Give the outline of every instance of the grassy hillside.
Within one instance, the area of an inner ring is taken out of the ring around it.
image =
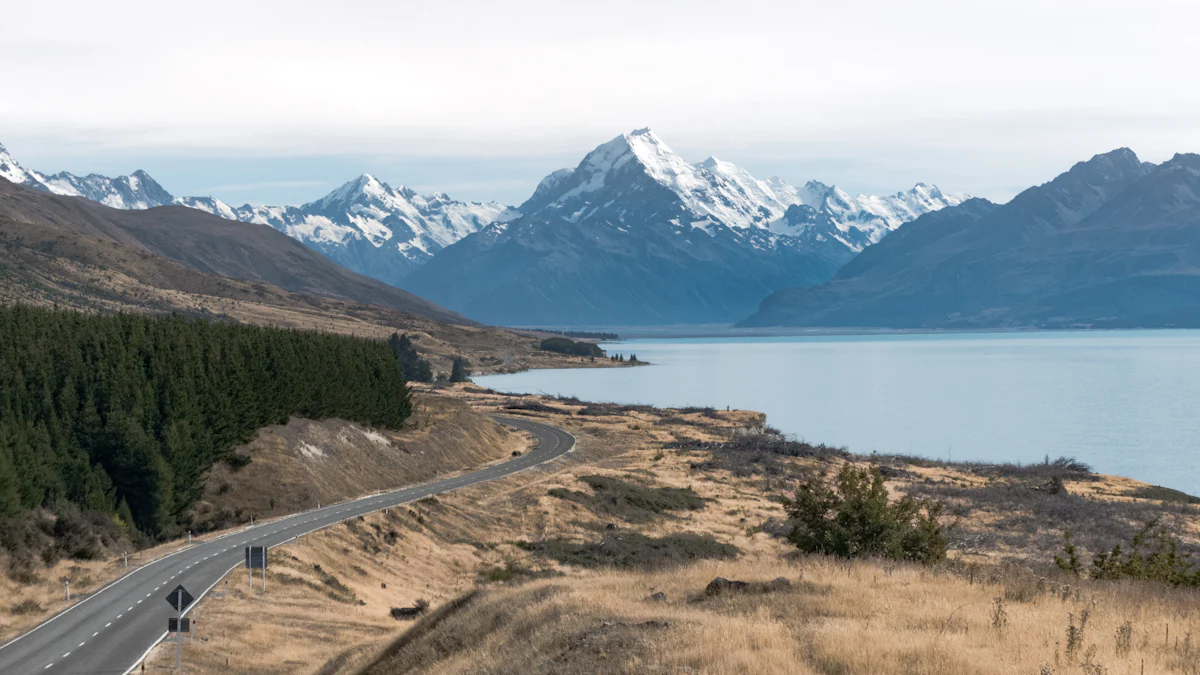
[[[470,324],[474,322],[405,291],[350,271],[286,235],[264,225],[231,221],[183,206],[167,206],[144,210],[119,210],[84,199],[35,192],[0,179],[0,233],[14,245],[22,245],[27,238],[38,240],[47,251],[81,249],[80,253],[96,255],[96,250],[117,246],[153,255],[161,260],[170,260],[202,274],[273,286],[298,293],[389,308],[445,322]],[[69,241],[79,238],[83,246]],[[156,267],[156,261],[147,261],[150,267]]]

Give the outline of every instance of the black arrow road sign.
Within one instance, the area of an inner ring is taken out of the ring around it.
[[[166,599],[171,606],[178,611],[182,611],[194,602],[194,598],[181,584],[173,590],[172,589]]]

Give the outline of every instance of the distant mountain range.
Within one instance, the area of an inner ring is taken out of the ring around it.
[[[759,311],[742,322],[743,326],[988,327],[1131,327],[1200,326],[1200,155],[1182,154],[1158,166],[1140,161],[1131,150],[1121,149],[1081,162],[1048,183],[1028,189],[1003,206],[977,199],[912,220],[847,264],[826,285],[778,291],[763,302]]]
[[[0,178],[36,190],[67,196],[81,196],[117,209],[138,210],[174,204],[201,210],[231,220],[268,225],[298,240],[354,271],[395,285],[442,248],[495,221],[513,217],[511,210],[500,204],[455,201],[443,193],[421,195],[405,187],[393,188],[365,173],[318,200],[301,206],[231,206],[213,197],[175,197],[143,170],[114,178],[93,174],[83,177],[64,172],[48,175],[23,167],[0,144]]]
[[[649,129],[622,135],[590,152],[576,169],[558,170],[545,178],[528,200],[517,209],[498,204],[457,201],[442,193],[423,196],[403,187],[393,188],[365,174],[318,200],[301,206],[231,206],[211,197],[175,197],[143,171],[114,178],[97,175],[45,174],[24,168],[0,146],[0,176],[35,190],[91,199],[119,209],[142,209],[175,203],[233,220],[268,225],[300,241],[346,267],[389,284],[417,288],[444,303],[492,323],[514,325],[697,323],[731,322],[748,314],[775,289],[822,282],[858,253],[909,219],[963,201],[925,183],[888,197],[856,196],[815,181],[796,188],[776,177],[761,181],[735,165],[711,157],[694,165],[677,156]]]
[[[775,289],[824,282],[857,253],[909,219],[962,202],[962,197],[946,195],[932,185],[919,184],[909,191],[886,197],[858,196],[812,181],[799,189],[777,178],[759,180],[737,166],[711,157],[695,165],[685,161],[648,128],[619,136],[590,152],[574,170],[559,170],[546,177],[512,218],[492,224],[441,251],[406,279],[407,288],[482,321],[510,325],[613,325],[732,322],[745,316]]]
[[[81,307],[122,308],[139,302],[170,311],[186,310],[187,296],[275,304],[293,313],[326,309],[331,301],[383,308],[451,324],[474,325],[472,321],[403,290],[346,269],[291,238],[267,226],[234,222],[176,204],[143,210],[116,209],[84,199],[69,197],[0,180],[0,297],[38,304],[54,303]],[[0,167],[10,177],[12,164],[4,162]],[[224,303],[218,299],[211,304],[220,308]]]

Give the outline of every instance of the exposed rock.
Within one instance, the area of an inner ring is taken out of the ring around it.
[[[737,580],[732,580],[721,577],[717,577],[710,582],[703,593],[703,597],[710,597],[718,595],[734,593],[767,593],[786,589],[791,587],[791,581],[784,577],[779,577],[769,582],[749,582]]]

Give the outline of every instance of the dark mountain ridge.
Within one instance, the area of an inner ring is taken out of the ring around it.
[[[758,312],[741,322],[745,326],[839,326],[912,328],[1067,327],[1155,327],[1200,325],[1200,155],[1178,155],[1159,167],[1139,161],[1132,151],[1121,149],[1081,162],[1048,183],[1027,190],[1000,207],[977,199],[927,215],[904,225],[841,269],[829,282],[813,288],[779,291],[763,302]]]

